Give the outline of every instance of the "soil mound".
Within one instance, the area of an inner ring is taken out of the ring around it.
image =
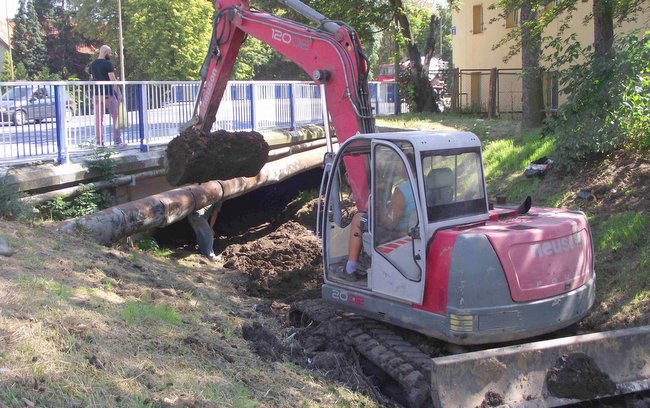
[[[225,268],[240,270],[248,275],[249,281],[246,288],[249,295],[271,298],[285,302],[312,297],[317,297],[321,282],[322,258],[321,245],[312,232],[302,225],[292,221],[283,224],[275,231],[250,243],[230,245],[222,254]]]
[[[260,133],[256,132],[229,132],[221,130],[209,134],[205,134],[193,129],[188,129],[172,140],[167,146],[166,178],[171,185],[176,186],[188,183],[197,183],[215,180],[226,180],[238,177],[252,177],[258,174],[268,158],[269,146]]]
[[[616,393],[616,384],[610,379],[609,375],[601,371],[592,358],[583,353],[576,353],[561,356],[547,374],[546,381],[549,392],[556,397],[565,398],[570,398],[582,400],[590,400],[595,398],[600,395],[608,395]]]

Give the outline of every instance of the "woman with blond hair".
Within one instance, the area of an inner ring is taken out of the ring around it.
[[[104,117],[105,107],[108,106],[109,113],[112,119],[113,137],[113,143],[117,146],[122,145],[119,128],[116,126],[118,117],[119,103],[124,99],[118,86],[106,84],[108,85],[94,85],[93,90],[94,109],[95,117],[95,129],[97,146],[104,146]],[[94,81],[117,81],[114,70],[114,67],[110,60],[112,53],[111,48],[107,45],[101,45],[98,58],[90,65],[90,71]]]

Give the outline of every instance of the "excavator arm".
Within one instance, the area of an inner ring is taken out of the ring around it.
[[[297,0],[281,0],[285,4],[321,26],[316,28],[250,8],[246,0],[216,0],[215,5],[216,12],[213,21],[213,34],[207,55],[201,70],[202,83],[193,118],[185,127],[191,127],[207,134],[211,129],[238,54],[246,35],[250,35],[262,41],[303,69],[317,85],[324,85],[326,104],[339,144],[358,133],[375,133],[374,118],[369,100],[367,80],[367,64],[358,39],[353,29],[345,25],[333,22]],[[346,158],[346,166],[350,175],[349,181],[360,209],[365,210],[367,205],[368,185],[365,164],[362,158]]]

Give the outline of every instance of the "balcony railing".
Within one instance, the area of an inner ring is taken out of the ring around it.
[[[74,81],[70,82],[24,82],[0,83],[0,161],[25,161],[55,158],[60,163],[66,163],[71,155],[80,153],[96,144],[97,128],[93,95],[106,84],[96,82]],[[235,131],[282,129],[293,130],[300,126],[323,123],[321,90],[312,82],[290,82],[230,81],[222,99],[213,128]],[[165,144],[178,135],[180,126],[191,119],[200,83],[187,81],[169,82],[118,82],[122,89],[128,126],[120,130],[121,142],[147,152],[150,145]],[[373,83],[369,85],[371,104],[376,115],[395,115],[398,101],[397,88],[394,83]],[[114,144],[114,121],[107,107],[103,107],[103,126],[106,146]]]

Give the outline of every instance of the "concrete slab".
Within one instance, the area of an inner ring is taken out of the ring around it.
[[[91,158],[91,151],[72,155],[68,164],[59,165],[55,160],[23,161],[15,161],[0,163],[0,177],[6,176],[8,184],[14,186],[21,193],[40,193],[94,181],[98,178],[99,174],[88,169]],[[130,175],[164,168],[166,143],[165,145],[149,145],[149,152],[141,152],[136,144],[129,148],[116,149],[116,154],[112,157],[116,162],[115,174]],[[297,144],[318,140],[324,138],[324,129],[320,126],[309,125],[293,131],[285,130],[269,130],[262,133],[265,139],[272,149],[278,149]]]

